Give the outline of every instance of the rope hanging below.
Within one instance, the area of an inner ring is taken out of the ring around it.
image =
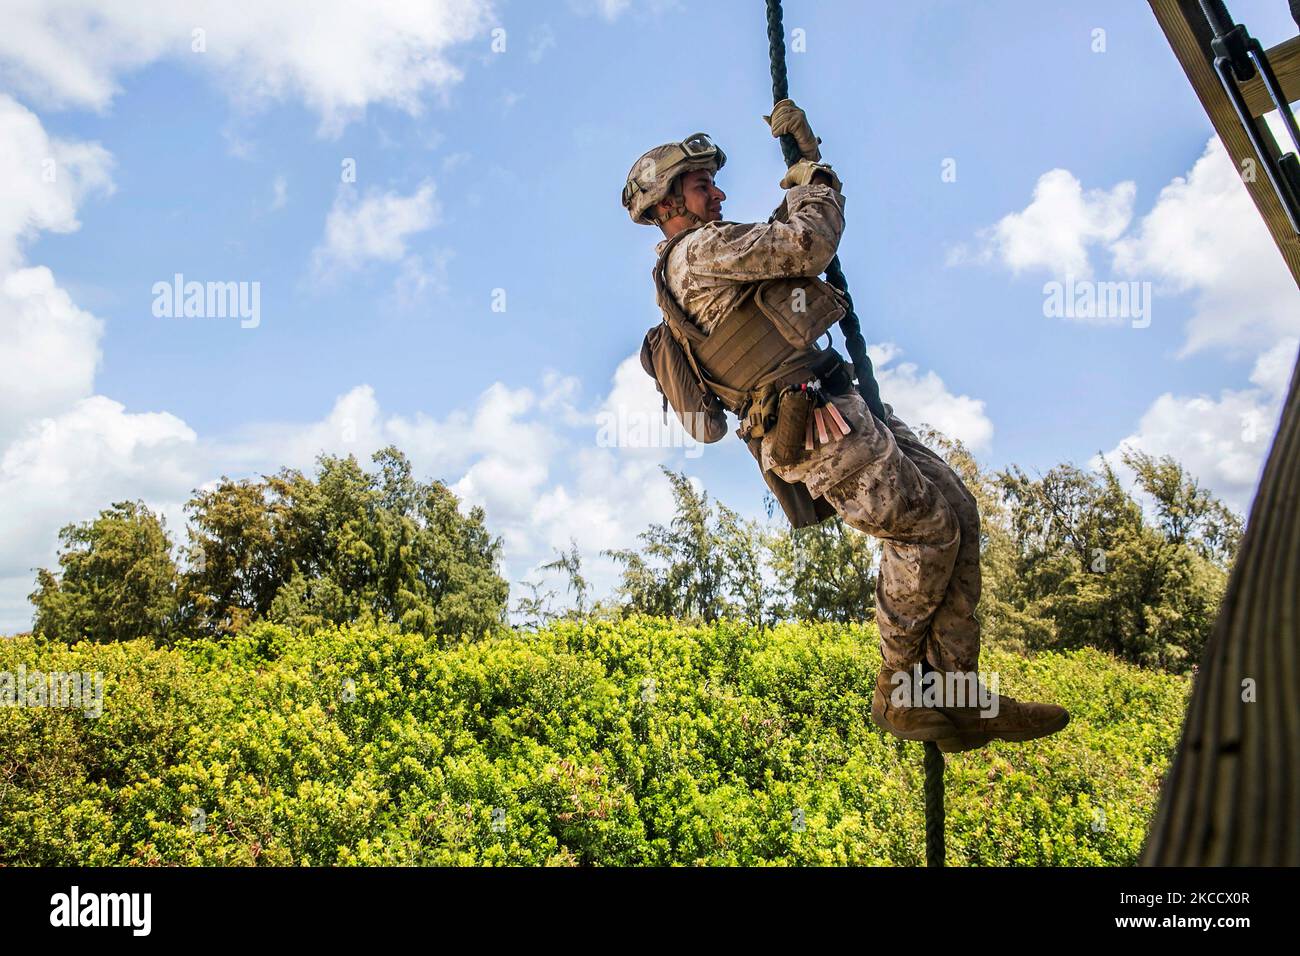
[[[847,281],[836,254],[825,271],[827,281],[843,294],[848,303],[848,312],[839,324],[858,379],[857,389],[874,415],[883,421],[885,413],[859,321],[853,307]],[[943,867],[945,859],[944,759],[935,742],[927,741],[924,746],[924,794],[926,825],[926,862],[929,867]],[[781,0],[766,0],[770,63],[774,103],[789,98],[785,51],[785,41]],[[802,158],[793,136],[787,134],[780,137],[782,152],[787,166],[792,166]]]

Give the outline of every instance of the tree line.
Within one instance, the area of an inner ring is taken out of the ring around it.
[[[785,620],[847,622],[873,619],[879,547],[874,541],[835,518],[796,532],[787,526],[768,495],[766,520],[746,519],[696,486],[685,474],[663,469],[676,503],[671,521],[646,527],[635,547],[602,552],[622,569],[615,593],[594,601],[576,543],[540,569],[560,576],[572,606],[555,610],[556,590],[541,580],[523,581],[525,592],[510,606],[508,585],[498,572],[502,540],[491,534],[481,507],[462,513],[455,495],[442,481],[418,481],[403,453],[390,446],[376,453],[368,471],[353,457],[320,456],[313,476],[289,468],[259,479],[223,480],[188,501],[184,544],[173,543],[161,516],[139,501],[114,503],[93,519],[62,528],[57,571],[40,569],[32,596],[35,633],[71,642],[149,639],[163,646],[183,636],[220,638],[262,619],[306,630],[357,621],[397,623],[402,630],[445,639],[479,639],[517,625],[534,629],[560,617],[622,617],[635,612],[710,622],[732,617],[763,628]],[[1172,457],[1123,452],[1148,508],[1124,488],[1107,461],[1096,474],[1064,463],[1033,479],[1017,467],[986,473],[962,444],[926,428],[921,437],[956,469],[980,505],[983,587],[980,615],[984,633],[1013,650],[1096,647],[1143,666],[1186,672],[1198,659],[1213,624],[1242,535],[1242,519],[1188,475]]]
[[[922,441],[942,454],[977,499],[981,518],[982,631],[1005,647],[1025,651],[1093,646],[1140,665],[1184,673],[1194,667],[1210,634],[1243,531],[1242,517],[1206,490],[1172,458],[1130,449],[1121,454],[1148,506],[1125,489],[1107,460],[1096,473],[1063,463],[1034,479],[1015,466],[996,472],[984,471],[963,444],[933,429],[922,429]],[[621,581],[613,598],[589,606],[589,592],[576,544],[543,568],[564,574],[578,606],[564,613],[550,610],[555,593],[536,581],[524,582],[531,592],[514,605],[526,626],[540,626],[556,616],[623,615],[632,611],[706,621],[737,617],[762,628],[789,619],[843,622],[873,618],[879,545],[837,517],[798,531],[772,518],[776,502],[767,496],[768,521],[745,520],[698,488],[684,474],[664,470],[672,488],[676,513],[667,525],[653,524],[639,535],[640,547],[603,552],[621,565]]]
[[[481,507],[462,515],[457,497],[441,482],[418,482],[405,455],[391,446],[374,454],[375,471],[365,471],[353,457],[320,456],[314,478],[290,468],[257,480],[221,480],[214,489],[196,492],[187,505],[187,541],[177,557],[162,518],[140,502],[117,502],[90,521],[66,526],[60,532],[59,574],[41,568],[31,600],[36,609],[33,632],[70,640],[111,641],[145,637],[165,645],[180,636],[220,636],[236,632],[258,619],[308,628],[354,621],[394,622],[412,633],[483,636],[503,624],[509,585],[496,571],[501,541],[489,534]]]

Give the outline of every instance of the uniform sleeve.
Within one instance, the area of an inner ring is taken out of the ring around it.
[[[789,189],[782,207],[769,223],[745,224],[733,223],[706,227],[686,250],[688,267],[693,275],[740,282],[792,276],[816,276],[824,271],[836,253],[844,226],[844,197],[830,185],[810,184]]]

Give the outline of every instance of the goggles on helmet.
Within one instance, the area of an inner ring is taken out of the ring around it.
[[[660,178],[670,169],[688,160],[704,159],[716,157],[718,169],[725,165],[726,157],[724,151],[713,142],[707,133],[696,132],[674,146],[679,152],[677,156],[668,155],[656,163],[656,178]],[[642,188],[637,182],[629,180],[623,190],[623,202],[625,206],[629,204],[631,196]]]

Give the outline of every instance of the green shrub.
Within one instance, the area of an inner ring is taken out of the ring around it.
[[[29,636],[0,640],[0,671],[102,671],[105,681],[103,716],[50,708],[0,708],[0,863],[14,865],[486,865],[919,865],[924,854],[921,748],[883,735],[869,720],[870,693],[879,660],[874,626],[786,623],[764,632],[727,619],[701,628],[635,615],[623,621],[562,621],[545,630],[459,643],[380,624],[303,632],[263,622],[222,640],[182,641],[163,649],[147,641],[72,644]],[[956,865],[1134,865],[1179,731],[1188,689],[1187,678],[1137,669],[1089,648],[1028,658],[987,647],[980,667],[1000,674],[1001,690],[1016,697],[1060,702],[1073,713],[1065,732],[1027,745],[998,744],[948,759],[948,861]]]

